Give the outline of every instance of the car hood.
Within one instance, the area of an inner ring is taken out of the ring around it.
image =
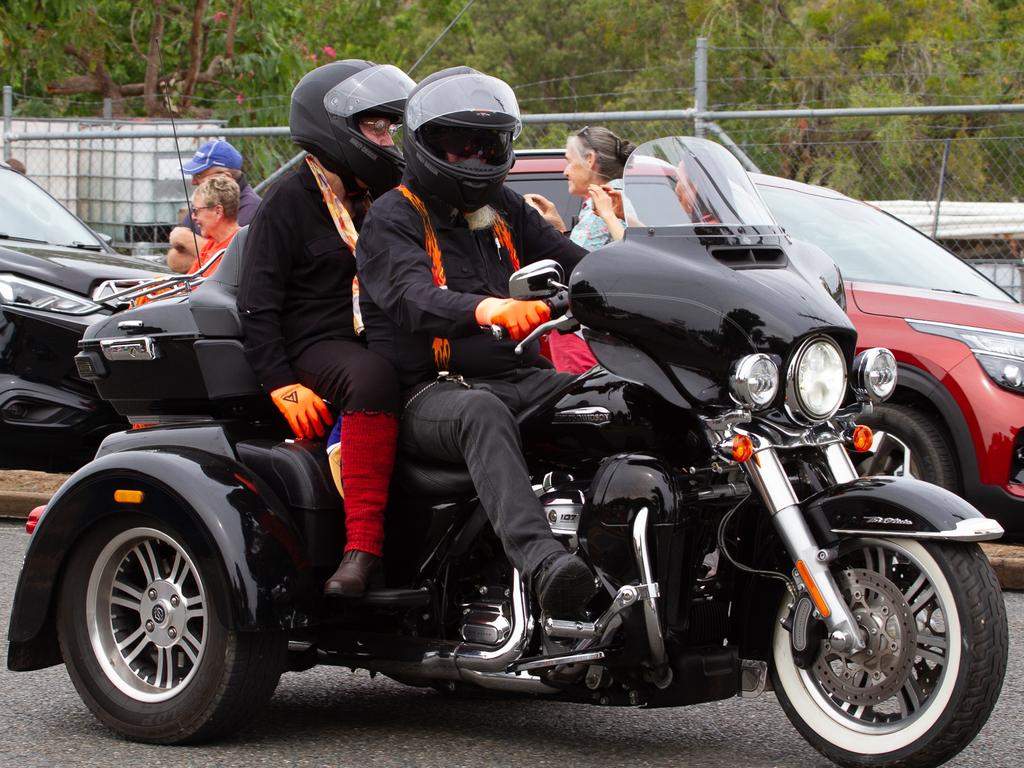
[[[105,279],[144,278],[152,276],[160,271],[158,265],[118,254],[90,251],[51,245],[18,244],[14,248],[9,242],[0,247],[0,272],[8,272],[49,284],[86,296],[90,295],[93,288]]]
[[[1005,302],[925,289],[874,283],[854,282],[849,284],[848,294],[861,312],[866,314],[915,319],[1019,333],[1024,332],[1024,306],[1009,300]]]

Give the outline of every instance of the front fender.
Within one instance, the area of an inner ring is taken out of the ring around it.
[[[941,487],[909,477],[876,476],[863,478],[831,487],[807,499],[803,505],[808,520],[819,542],[830,542],[851,536],[874,535],[957,541],[982,541],[1000,538],[1003,528],[996,522],[986,517],[964,499]]]
[[[230,628],[241,631],[287,628],[306,624],[312,607],[304,604],[317,590],[310,590],[311,573],[300,538],[285,507],[263,481],[233,459],[196,449],[176,447],[118,452],[98,458],[75,473],[52,498],[33,533],[16,590],[9,631],[9,669],[33,669],[59,662],[54,630],[55,596],[65,564],[78,539],[95,523],[113,514],[140,513],[165,522],[181,533],[203,567],[220,570],[229,594],[212,596]],[[115,489],[141,490],[145,494],[141,505],[114,502]]]

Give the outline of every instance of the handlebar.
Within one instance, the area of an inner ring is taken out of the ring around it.
[[[557,294],[545,300],[551,310],[551,319],[537,327],[515,347],[515,353],[520,356],[527,345],[536,339],[552,330],[560,328],[566,321],[571,319],[568,313],[569,309],[569,299],[567,290],[560,290]],[[493,324],[489,326],[489,330],[494,339],[502,341],[508,338],[508,332],[504,326]]]

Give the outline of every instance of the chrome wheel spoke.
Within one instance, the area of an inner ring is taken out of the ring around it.
[[[127,641],[118,645],[122,651],[124,662],[129,666],[150,643],[147,638],[143,638],[137,644],[131,652],[126,654],[124,652],[132,643]],[[132,634],[130,638],[133,642],[145,633],[141,626],[137,631]]]
[[[159,578],[159,566],[152,548],[151,542],[147,540],[138,545],[133,551],[142,569],[147,584],[151,584]]]
[[[189,572],[189,568],[187,563],[180,552],[175,551],[175,555],[167,580],[173,583],[180,588]],[[181,569],[181,573],[179,575],[179,569]]]
[[[155,684],[157,687],[169,689],[173,686],[173,673],[174,667],[173,662],[172,653],[170,648],[157,648],[157,664],[155,680]]]
[[[201,640],[190,630],[187,629],[182,635],[180,641],[177,645],[187,656],[194,666],[198,660],[198,654],[201,647]]]
[[[935,598],[935,591],[933,585],[927,584],[927,588],[921,590],[915,597],[913,601],[909,601],[912,614],[916,616],[925,606]]]
[[[117,591],[121,592],[133,599],[137,603],[141,602],[143,595],[141,590],[137,590],[134,586],[120,579],[114,579],[112,587],[112,592]]]
[[[113,596],[110,600],[111,604],[124,607],[132,610],[136,613],[140,613],[141,607],[141,602],[139,599],[119,597],[120,596]]]

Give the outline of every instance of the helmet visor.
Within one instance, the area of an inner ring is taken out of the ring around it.
[[[393,65],[377,65],[363,70],[346,79],[328,91],[324,98],[324,106],[330,115],[345,118],[361,113],[387,107],[391,110],[403,108],[405,99],[416,84],[410,77]]]
[[[502,80],[479,73],[466,73],[442,78],[426,85],[414,95],[407,106],[406,113],[407,130],[414,131],[432,121],[445,117],[471,128],[498,128],[511,132],[512,140],[519,135],[522,125],[518,102],[510,86]]]
[[[422,128],[421,135],[424,143],[435,156],[450,164],[468,167],[502,166],[507,162],[511,151],[512,136],[510,132],[499,130],[475,129],[443,125],[429,124]]]

